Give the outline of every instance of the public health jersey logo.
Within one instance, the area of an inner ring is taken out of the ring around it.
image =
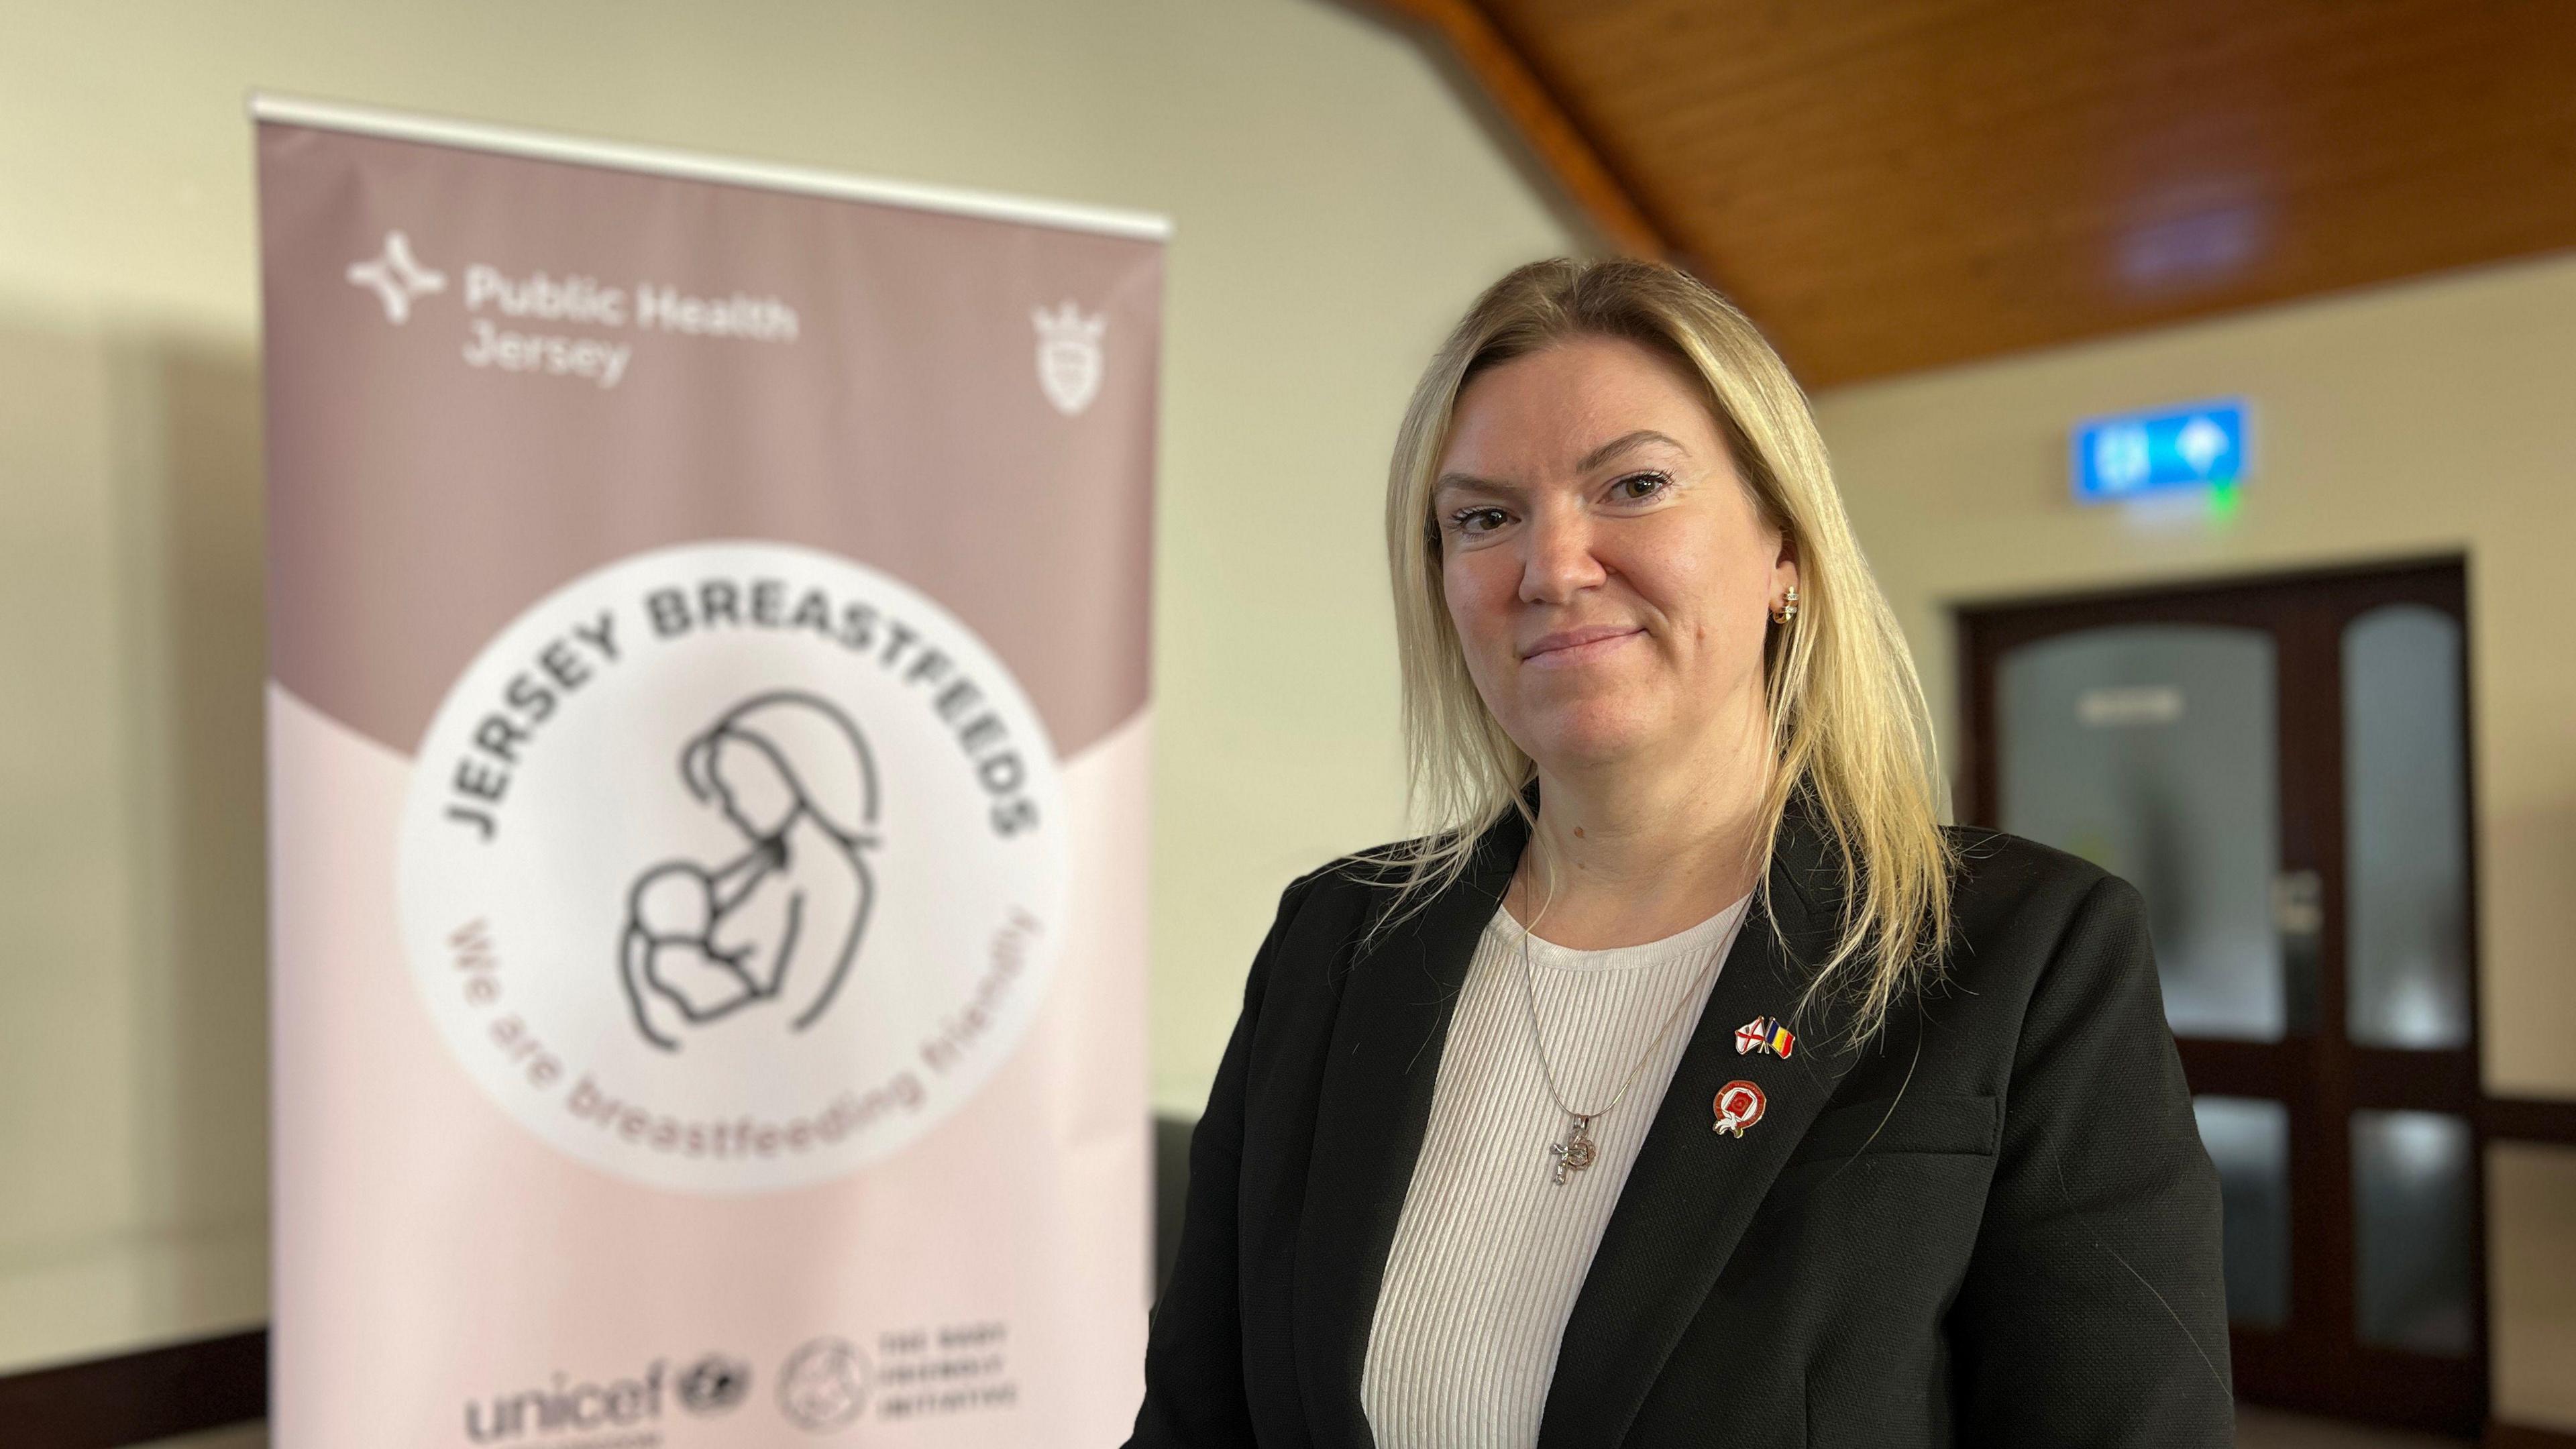
[[[940,604],[888,575],[813,548],[721,541],[659,549],[611,563],[538,600],[492,638],[453,685],[423,739],[404,806],[398,882],[402,934],[414,980],[455,1060],[506,1112],[543,1140],[592,1165],[653,1186],[721,1193],[770,1191],[831,1179],[899,1150],[965,1102],[1009,1054],[1037,1012],[1061,942],[1068,880],[1066,819],[1054,754],[1042,721],[1000,658]]]
[[[407,235],[401,230],[388,231],[379,256],[350,264],[345,274],[348,283],[375,291],[382,304],[388,321],[399,325],[407,322],[414,298],[444,291],[448,282],[444,273],[422,266],[412,253]]]
[[[1106,325],[1105,314],[1083,317],[1069,298],[1055,314],[1042,307],[1033,309],[1032,320],[1039,338],[1036,355],[1037,375],[1043,393],[1055,408],[1068,417],[1082,414],[1095,399],[1105,375],[1101,341]]]

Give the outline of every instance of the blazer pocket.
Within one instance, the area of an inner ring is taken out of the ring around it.
[[[1999,1146],[1999,1119],[1996,1099],[1990,1094],[1952,1094],[1915,1091],[1893,1098],[1874,1098],[1832,1105],[1818,1114],[1788,1159],[1788,1164],[1853,1156],[1903,1154],[1994,1155]]]

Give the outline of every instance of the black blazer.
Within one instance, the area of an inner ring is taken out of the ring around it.
[[[2130,885],[2077,858],[1998,832],[1952,830],[1964,857],[1947,987],[1899,1008],[1869,1045],[1837,1050],[1840,1006],[1801,1019],[1791,1057],[1737,1053],[1735,1028],[1758,1016],[1789,1017],[1801,983],[1832,937],[1838,899],[1819,830],[1793,811],[1770,864],[1770,898],[1787,952],[1758,912],[1738,935],[1627,1180],[1567,1323],[1538,1441],[1540,1449],[1586,1446],[2228,1446],[2233,1435],[2217,1180],[2200,1140],[2161,1001],[2140,897]],[[1475,945],[1517,863],[1527,830],[1515,812],[1482,837],[1466,874],[1362,955],[1353,948],[1367,908],[1385,897],[1350,856],[1293,881],[1251,966],[1244,1004],[1192,1143],[1188,1200],[1175,1267],[1153,1317],[1133,1446],[1373,1446],[1359,1392],[1380,1278],[1425,1128],[1447,1025]],[[1768,1111],[1742,1138],[1715,1133],[1714,1096],[1736,1077],[1763,1087]]]

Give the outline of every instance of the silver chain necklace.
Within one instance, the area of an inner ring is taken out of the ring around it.
[[[1549,1153],[1555,1160],[1551,1181],[1562,1188],[1573,1175],[1591,1167],[1597,1158],[1597,1148],[1590,1135],[1590,1124],[1619,1106],[1678,1021],[1684,1009],[1699,994],[1699,985],[1722,964],[1724,950],[1712,949],[1710,964],[1683,994],[1607,1104],[1589,1113],[1576,1110],[1567,1103],[1549,1060],[1535,1002],[1534,974],[1529,943],[1548,903],[1543,901],[1539,910],[1522,930],[1521,955],[1525,1005],[1545,1085],[1556,1106],[1571,1121],[1563,1141],[1550,1144]]]

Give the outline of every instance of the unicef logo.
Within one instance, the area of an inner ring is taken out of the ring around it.
[[[710,1415],[724,1413],[742,1402],[749,1392],[751,1371],[749,1365],[712,1352],[683,1371],[674,1382],[680,1402],[693,1413]]]
[[[965,1101],[1010,1053],[1037,1011],[1059,948],[1069,870],[1056,758],[1040,718],[999,658],[940,604],[892,577],[823,551],[773,543],[724,542],[662,548],[605,565],[536,602],[490,641],[454,684],[424,737],[404,805],[398,886],[406,957],[430,1014],[464,1072],[524,1127],[574,1157],[641,1183],[696,1192],[761,1192],[831,1179],[901,1149]]]

